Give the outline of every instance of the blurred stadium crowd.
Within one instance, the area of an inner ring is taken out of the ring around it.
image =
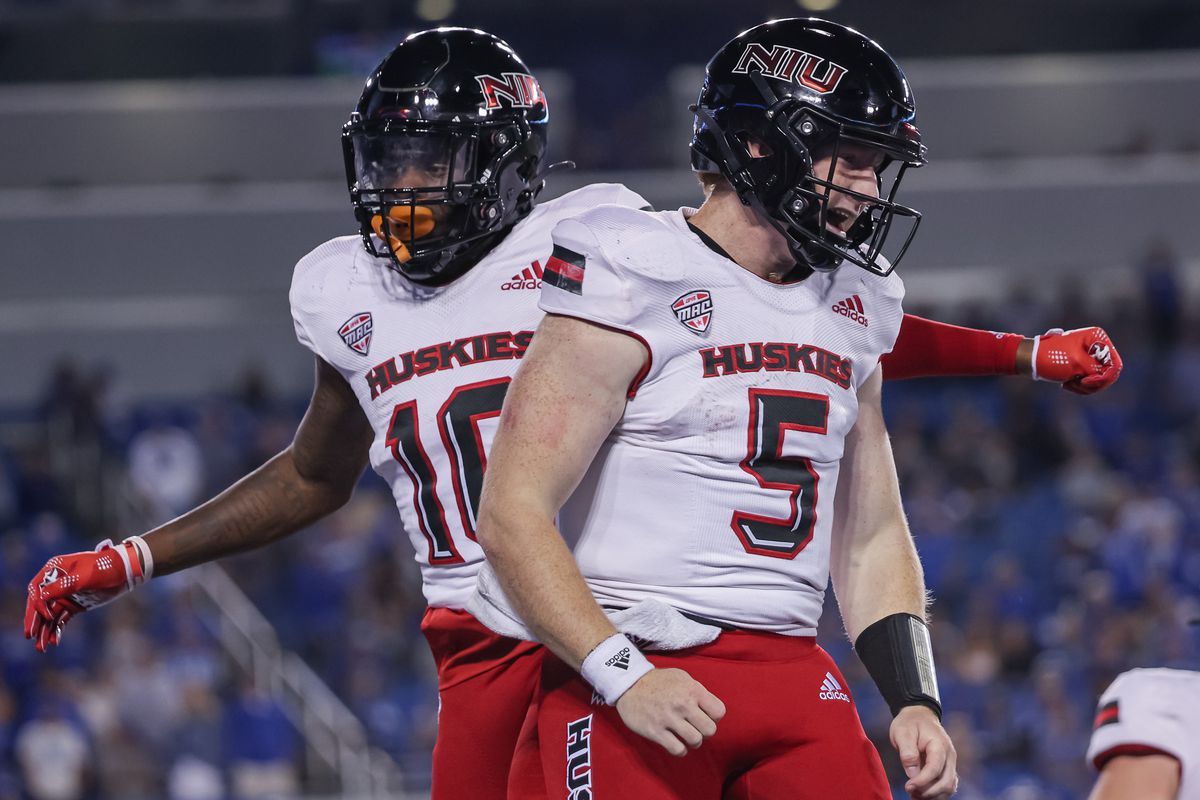
[[[991,329],[1034,333],[1053,325],[1104,324],[1125,356],[1126,371],[1113,390],[1085,399],[1021,379],[888,383],[885,403],[910,520],[935,600],[932,617],[946,720],[958,749],[963,799],[1064,800],[1084,795],[1091,778],[1083,760],[1096,696],[1116,674],[1135,665],[1194,667],[1200,664],[1200,632],[1185,623],[1200,614],[1200,333],[1168,248],[1155,247],[1140,266],[1140,295],[1092,305],[1068,280],[1055,298],[1020,291],[985,306],[935,309],[938,318]],[[38,408],[7,409],[0,420],[0,683],[0,800],[281,797],[308,790],[302,743],[274,700],[226,658],[204,613],[195,607],[187,575],[170,576],[72,624],[61,647],[39,657],[20,633],[26,582],[47,557],[139,531],[178,513],[218,491],[287,445],[306,398],[278,398],[251,369],[228,393],[179,403],[113,408],[104,367],[64,364],[50,375]],[[282,642],[305,658],[364,722],[372,742],[397,758],[413,791],[426,788],[437,706],[433,668],[417,626],[424,606],[415,566],[385,487],[370,472],[347,508],[294,539],[226,563],[232,575],[277,628]],[[846,642],[831,600],[820,637],[846,672],[869,731],[887,760],[888,711]]]

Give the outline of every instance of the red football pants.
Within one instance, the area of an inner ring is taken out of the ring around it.
[[[437,664],[439,692],[438,736],[433,753],[432,787],[431,800],[505,800],[510,768],[519,734],[537,688],[543,649],[540,645],[500,636],[489,630],[467,612],[443,608],[428,608],[420,624]]]
[[[656,666],[682,668],[723,701],[728,709],[714,736],[682,758],[673,757],[656,744],[626,729],[614,707],[592,703],[593,690],[575,672],[548,652],[543,659],[536,731],[528,725],[517,748],[523,754],[536,734],[549,797],[571,800],[710,800],[888,800],[892,797],[879,755],[866,736],[839,669],[814,639],[736,630],[724,633],[712,644],[665,654],[646,654]]]

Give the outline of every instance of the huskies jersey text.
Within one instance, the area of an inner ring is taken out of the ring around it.
[[[651,351],[647,367],[631,390],[626,410],[558,518],[587,582],[602,605],[622,608],[651,597],[682,611],[741,627],[801,635],[814,634],[828,578],[831,516],[844,438],[858,417],[857,391],[895,341],[902,316],[903,284],[897,276],[882,278],[850,265],[783,286],[759,278],[709,247],[687,224],[685,211],[650,213],[609,206],[557,224],[540,302],[544,311],[587,320],[638,338]],[[480,591],[493,584],[489,573]],[[504,599],[487,598],[503,608]]]
[[[1157,669],[1135,669],[1119,675],[1100,698],[1087,755],[1088,761],[1098,769],[1114,756],[1162,753],[1176,758],[1181,763],[1181,780],[1178,800],[1200,800],[1200,783],[1197,772],[1200,768],[1200,672],[1161,668]]]
[[[461,278],[442,288],[416,286],[365,251],[358,237],[341,237],[317,248],[297,264],[289,299],[299,341],[338,370],[354,391],[376,434],[369,458],[374,469],[392,488],[403,528],[408,533],[422,567],[424,592],[429,605],[463,609],[484,555],[474,539],[475,518],[486,457],[507,387],[542,315],[536,304],[554,224],[604,202],[643,207],[646,201],[618,184],[590,185],[537,206],[487,256]]]

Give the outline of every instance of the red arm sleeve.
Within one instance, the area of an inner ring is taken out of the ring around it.
[[[1024,337],[1010,333],[998,333],[956,326],[905,314],[896,342],[891,352],[881,358],[884,380],[896,380],[920,377],[954,376],[1007,375],[1016,374],[1016,351]]]

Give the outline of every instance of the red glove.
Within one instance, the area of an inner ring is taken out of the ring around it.
[[[49,645],[58,643],[64,626],[74,615],[109,602],[152,576],[153,562],[149,548],[141,537],[133,536],[116,546],[109,540],[102,541],[93,551],[68,554],[52,557],[30,582],[24,621],[25,638],[33,640],[37,650],[44,653]]]
[[[1033,375],[1035,379],[1059,383],[1066,389],[1075,393],[1086,395],[1102,390],[1116,382],[1123,367],[1121,357],[1105,331],[1097,326],[1067,331],[1052,329],[1034,338],[1033,363]]]

